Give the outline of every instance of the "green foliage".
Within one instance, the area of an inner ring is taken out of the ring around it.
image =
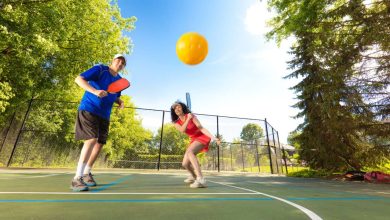
[[[303,169],[302,170],[290,172],[287,175],[287,176],[292,177],[296,177],[311,178],[324,177],[329,176],[333,173],[327,171],[321,170]]]
[[[121,96],[121,98],[125,103],[126,108],[121,110],[114,107],[110,120],[109,138],[103,150],[107,155],[108,159],[112,160],[116,160],[126,156],[125,153],[140,151],[147,152],[150,141],[152,140],[152,132],[147,130],[142,127],[141,120],[137,119],[135,110],[134,105],[131,101],[130,97],[126,96]]]
[[[390,159],[387,158],[385,159],[376,166],[374,167],[365,167],[361,170],[367,171],[365,172],[376,171],[382,171],[382,172],[390,174]]]
[[[292,131],[294,132],[290,132],[287,138],[287,140],[288,144],[292,146],[297,150],[301,149],[300,148],[300,145],[298,139],[297,141],[297,137],[302,133],[298,131]]]
[[[0,94],[0,112],[4,112],[6,108],[9,104],[9,100],[16,95],[12,93],[12,89],[8,82],[0,82],[0,91],[3,91]]]
[[[164,134],[162,138],[162,144],[163,154],[176,155],[183,155],[187,148],[190,143],[190,140],[186,134],[182,133],[176,129],[174,125],[170,123],[166,124],[164,124]],[[160,146],[161,128],[157,131],[157,133],[153,138],[153,142],[156,149],[159,149]]]
[[[184,155],[185,151],[188,146],[190,142],[189,138],[186,134],[182,133],[175,128],[173,124],[169,123],[168,124],[164,124],[163,129],[162,146],[163,154],[174,155]],[[161,127],[157,132],[155,136],[153,138],[153,143],[154,149],[155,151],[159,149],[160,145],[161,133]]]
[[[373,1],[371,5],[359,0],[343,1],[329,1],[269,0],[269,6],[278,12],[270,23],[274,29],[267,35],[269,39],[274,38],[278,42],[289,36],[294,36],[296,41],[290,52],[295,57],[288,63],[293,72],[285,78],[301,78],[300,82],[292,88],[296,91],[299,101],[294,105],[302,111],[296,117],[304,117],[304,122],[297,129],[302,132],[292,139],[301,147],[300,157],[308,163],[314,169],[339,170],[355,169],[359,170],[364,166],[377,166],[386,158],[390,158],[390,124],[380,122],[390,114],[390,100],[388,95],[390,64],[388,57],[390,53],[390,20],[389,5],[382,1]]]
[[[122,18],[116,3],[105,0],[87,0],[83,1],[63,0],[39,1],[14,1],[4,0],[0,6],[0,74],[1,90],[7,92],[0,99],[1,112],[5,112],[0,117],[12,113],[15,108],[33,97],[71,99],[78,94],[73,80],[76,76],[96,63],[110,61],[113,55],[119,52],[126,53],[131,51],[130,39],[122,35],[122,31],[129,31],[134,29],[135,18]]]
[[[248,123],[248,124],[244,126],[242,130],[240,135],[241,139],[245,141],[252,142],[255,140],[257,140],[263,137],[264,135],[263,129],[258,125],[253,123]]]
[[[60,154],[67,151],[70,146],[81,147],[74,140],[73,134],[75,117],[78,103],[71,104],[63,101],[74,101],[80,99],[84,91],[74,83],[75,77],[99,62],[109,63],[115,53],[131,53],[132,47],[130,39],[123,35],[123,31],[130,31],[134,29],[135,17],[126,18],[122,17],[116,1],[104,0],[87,0],[83,1],[63,0],[33,1],[23,1],[3,0],[0,5],[0,126],[5,125],[15,111],[20,115],[24,115],[25,107],[31,98],[36,98],[59,101],[48,102],[41,100],[34,100],[28,113],[26,128],[38,132],[35,137],[42,137],[40,141],[34,141],[35,146],[47,149],[57,148]],[[109,145],[104,148],[109,157],[118,158],[128,149],[132,149],[136,147],[145,148],[147,141],[151,139],[151,133],[145,130],[135,118],[134,110],[127,109],[121,113],[113,113],[112,120]],[[22,118],[17,117],[15,121],[19,123]],[[126,100],[133,106],[129,99]],[[126,122],[126,126],[121,125]]]

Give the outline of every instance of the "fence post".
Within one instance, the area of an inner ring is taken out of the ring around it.
[[[7,129],[6,134],[1,145],[0,150],[0,154],[5,144],[5,142],[8,137],[9,131],[11,126],[12,126],[14,119],[16,115],[16,110],[13,115],[10,123]]]
[[[164,123],[165,111],[163,110],[162,120],[161,131],[160,140],[159,153],[157,167],[158,172],[160,169],[160,165],[162,150],[163,133],[163,127]]]
[[[267,142],[269,153],[270,166],[271,174],[275,173],[273,171],[272,158],[271,153],[271,149],[269,141],[268,131],[268,127],[267,123],[268,125],[266,118],[265,119],[266,135]]]
[[[240,142],[241,150],[242,154],[242,158],[243,172],[245,172],[245,168],[244,157],[243,149],[242,142]]]
[[[288,174],[287,164],[285,152],[283,145],[282,144],[283,159],[285,163],[285,166],[286,174]],[[277,135],[279,147],[280,149],[280,144],[278,131],[276,131],[277,133],[276,132]]]
[[[278,152],[276,146],[275,142],[274,131],[275,131],[271,125],[272,131],[273,141],[273,145],[275,150],[276,164],[277,172],[279,175],[279,163],[278,165],[279,160],[277,152]]]
[[[220,144],[217,144],[217,160],[218,168],[218,172],[220,172],[220,153],[219,155],[220,148]],[[219,138],[219,118],[217,115],[217,138]]]
[[[232,145],[230,142],[229,146],[230,148],[230,152],[231,166],[231,171],[234,171],[233,166],[232,150]]]
[[[31,100],[29,102],[28,108],[25,114],[21,128],[19,131],[15,142],[10,156],[7,164],[7,167],[9,167],[11,163],[14,153],[16,149],[16,147],[18,143],[22,132],[25,126],[26,119],[28,118],[30,111],[33,100],[33,98],[31,98]]]
[[[260,157],[259,159],[258,145],[257,140],[255,140],[256,153],[257,165],[258,165],[259,173],[261,172],[260,167],[260,162],[259,161]]]

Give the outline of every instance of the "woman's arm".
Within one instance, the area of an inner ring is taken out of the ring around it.
[[[174,125],[180,132],[185,133],[186,130],[189,122],[193,117],[193,116],[190,112],[187,116],[187,117],[184,123],[182,124],[184,125],[180,125],[176,123]]]
[[[203,127],[198,119],[194,116],[193,119],[194,124],[198,127],[201,132],[210,137],[212,141],[217,141],[218,145],[219,143],[219,139],[213,136],[207,129]]]

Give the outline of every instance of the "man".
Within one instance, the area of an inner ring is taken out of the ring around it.
[[[109,126],[109,121],[112,107],[114,102],[118,104],[120,109],[124,109],[124,103],[120,98],[121,93],[109,93],[106,91],[109,85],[113,82],[120,79],[121,77],[118,73],[123,70],[126,64],[126,58],[120,54],[116,54],[109,66],[101,65],[97,65],[88,70],[76,77],[75,82],[86,91],[85,92],[78,109],[78,113],[76,123],[75,136],[76,140],[84,140],[84,144],[80,156],[75,177],[72,181],[71,188],[75,191],[89,191],[88,186],[96,186],[96,183],[91,173],[91,169],[101,150],[107,139]]]

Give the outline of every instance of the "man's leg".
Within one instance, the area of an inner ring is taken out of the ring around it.
[[[83,147],[81,151],[80,156],[78,163],[77,169],[75,177],[82,177],[83,175],[84,169],[88,162],[91,155],[92,149],[95,147],[93,147],[96,143],[97,139],[88,139],[90,140],[85,140]]]
[[[84,144],[80,154],[80,158],[79,159],[75,176],[73,180],[72,181],[72,189],[75,191],[87,191],[88,187],[84,182],[82,178],[83,176],[84,169],[88,161],[92,151],[93,147],[96,143],[97,139],[90,139],[84,141]]]
[[[91,170],[94,164],[98,157],[100,152],[107,140],[109,127],[109,121],[102,118],[97,118],[98,124],[98,138],[94,145],[90,155],[87,162],[86,167],[83,174],[84,182],[89,186],[97,186],[96,182],[93,177]]]
[[[92,151],[86,165],[86,169],[84,169],[84,174],[89,174],[93,166],[93,165],[98,157],[103,146],[103,144],[96,142],[94,146],[93,147]]]
[[[96,142],[96,143],[93,147],[92,151],[85,168],[84,170],[83,177],[84,181],[87,185],[88,186],[96,186],[97,184],[91,172],[93,165],[98,157],[99,154],[103,146],[103,144]]]

